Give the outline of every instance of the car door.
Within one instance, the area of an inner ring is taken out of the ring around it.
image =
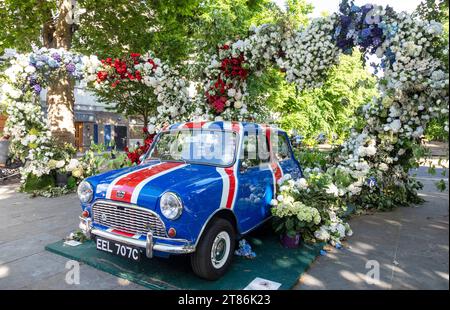
[[[258,225],[270,216],[270,202],[273,196],[273,177],[269,166],[270,162],[270,158],[268,150],[268,142],[266,137],[260,133],[254,134],[244,133],[241,153],[241,157],[239,161],[237,198],[234,210],[236,216],[238,220],[238,224],[241,232],[245,232],[253,228]]]
[[[274,160],[277,161],[283,172],[283,174],[289,174],[295,179],[302,177],[302,172],[300,166],[293,153],[292,148],[286,133],[278,130],[275,134],[271,135],[271,144]]]

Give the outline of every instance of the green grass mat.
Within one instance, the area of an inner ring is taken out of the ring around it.
[[[145,257],[138,263],[110,254],[96,250],[94,242],[88,241],[79,246],[73,247],[65,245],[61,241],[47,245],[46,250],[87,264],[93,267],[152,289],[192,289],[225,290],[229,289],[240,290],[247,286],[254,278],[258,277],[281,283],[280,289],[291,289],[297,282],[299,277],[311,264],[319,253],[322,245],[303,245],[297,249],[286,249],[282,247],[278,240],[269,229],[261,229],[246,237],[257,256],[252,260],[234,256],[232,264],[225,276],[216,281],[208,281],[200,279],[192,273],[188,255],[173,256],[168,259],[160,258],[146,259]]]

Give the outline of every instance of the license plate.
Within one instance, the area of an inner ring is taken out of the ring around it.
[[[140,261],[141,254],[140,249],[129,245],[124,244],[114,241],[96,237],[96,248],[99,250],[123,257],[130,259],[134,261]]]

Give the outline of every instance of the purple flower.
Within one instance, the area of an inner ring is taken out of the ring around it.
[[[363,15],[368,13],[369,11],[373,9],[373,5],[369,4],[367,4],[362,7],[362,11]]]
[[[343,15],[340,16],[340,21],[343,28],[345,28],[349,26],[352,20],[349,16]]]
[[[36,78],[37,77],[31,76],[30,75],[29,80],[30,86],[32,86],[36,84],[37,83]]]
[[[380,37],[374,37],[373,40],[373,45],[376,47],[382,44],[382,41]]]
[[[55,52],[56,53],[54,53],[50,56],[55,60],[59,62],[60,60],[61,62],[61,55]]]
[[[39,94],[41,91],[42,90],[40,85],[39,84],[35,84],[33,87],[34,92],[37,94]]]
[[[72,63],[70,63],[66,65],[66,69],[69,73],[73,73],[76,69],[75,65]]]
[[[378,27],[376,27],[371,30],[371,35],[374,37],[381,37],[383,34],[383,30],[380,28]]]

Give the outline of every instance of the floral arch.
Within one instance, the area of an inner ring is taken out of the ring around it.
[[[412,147],[419,142],[429,121],[433,118],[448,114],[449,78],[445,65],[434,55],[444,29],[439,22],[419,20],[406,13],[397,13],[391,8],[368,4],[360,7],[349,1],[342,1],[339,12],[327,17],[314,19],[309,25],[294,32],[287,32],[281,25],[264,25],[250,29],[250,35],[245,39],[220,46],[217,54],[213,56],[205,71],[207,78],[204,84],[204,99],[196,110],[203,118],[236,119],[264,119],[266,111],[260,106],[248,101],[247,82],[252,76],[269,65],[274,65],[284,72],[286,80],[296,84],[299,90],[319,87],[326,76],[329,68],[338,63],[340,53],[352,53],[353,48],[358,47],[366,58],[373,53],[380,63],[374,66],[375,73],[379,73],[377,86],[380,95],[362,108],[366,124],[362,130],[352,132],[349,138],[329,156],[329,164],[325,167],[305,170],[309,186],[304,180],[300,184],[287,179],[280,184],[281,194],[272,204],[281,204],[286,208],[274,208],[274,215],[281,217],[296,215],[307,226],[302,230],[308,237],[337,242],[345,236],[349,229],[339,217],[349,204],[361,208],[378,208],[389,209],[395,206],[419,201],[417,190],[422,185],[409,176],[409,170],[416,165]]]
[[[319,87],[326,76],[329,68],[336,64],[340,53],[351,53],[354,47],[359,47],[365,55],[373,54],[380,59],[375,69],[381,71],[378,81],[379,96],[362,108],[367,125],[360,131],[354,131],[346,141],[332,153],[329,165],[324,169],[309,169],[305,171],[311,183],[309,187],[286,179],[277,203],[287,204],[315,192],[323,194],[314,206],[306,206],[301,210],[303,218],[314,219],[314,234],[324,239],[342,238],[342,221],[336,217],[343,204],[353,203],[363,208],[382,204],[387,207],[416,200],[418,184],[407,173],[413,165],[413,145],[418,142],[430,119],[448,113],[448,94],[449,78],[445,66],[435,55],[435,49],[439,42],[443,29],[441,24],[417,19],[405,13],[397,13],[390,9],[368,4],[360,7],[343,0],[339,12],[326,17],[314,19],[309,25],[295,31],[288,30],[282,25],[264,25],[252,28],[247,38],[222,45],[205,70],[206,79],[202,93],[189,103],[184,80],[151,54],[132,56],[136,65],[122,72],[120,63],[102,63],[94,56],[80,56],[60,50],[40,49],[28,55],[18,55],[7,72],[10,81],[4,87],[8,105],[8,130],[13,138],[12,151],[31,163],[21,172],[26,176],[31,173],[37,176],[49,173],[55,152],[47,125],[36,96],[45,84],[49,75],[64,71],[76,79],[83,79],[99,87],[113,87],[120,83],[142,83],[153,88],[161,106],[155,121],[160,123],[179,118],[208,119],[219,118],[231,120],[253,119],[262,120],[268,112],[264,107],[248,101],[247,80],[271,64],[285,72],[286,80],[296,84],[299,90]],[[322,220],[318,219],[316,209],[319,204],[329,205],[325,211],[321,211]],[[381,197],[390,197],[389,203]],[[301,192],[307,188],[308,194]]]

